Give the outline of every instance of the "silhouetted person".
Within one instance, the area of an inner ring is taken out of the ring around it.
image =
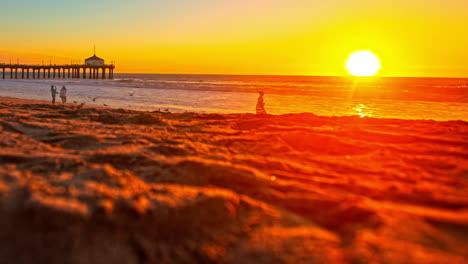
[[[262,91],[259,92],[259,97],[257,101],[256,109],[256,113],[261,115],[266,114],[267,114],[264,105],[265,107],[264,98],[263,100],[264,92]]]
[[[53,84],[51,87],[52,103],[55,104],[55,100],[57,92],[56,88]]]
[[[63,86],[60,91],[60,97],[61,99],[63,104],[66,103],[66,96],[67,90],[65,86]]]

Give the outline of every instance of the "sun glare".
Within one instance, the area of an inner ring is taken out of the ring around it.
[[[347,60],[346,64],[346,68],[351,75],[358,76],[373,76],[379,71],[380,67],[380,63],[378,57],[370,51],[358,51],[351,54]]]

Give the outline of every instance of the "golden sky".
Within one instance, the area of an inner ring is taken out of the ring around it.
[[[97,55],[109,62],[115,59],[118,72],[163,73],[319,75],[347,75],[344,64],[350,53],[357,50],[370,50],[379,57],[382,65],[379,76],[415,76],[468,77],[468,0],[384,0],[380,1],[360,0],[332,0],[324,1],[302,0],[182,0],[165,1],[145,0],[84,0],[78,1],[60,0],[16,0],[1,4],[0,21],[3,26],[0,48],[0,62],[14,62],[39,64],[52,62],[57,64],[83,60],[92,55],[93,44],[97,45]]]

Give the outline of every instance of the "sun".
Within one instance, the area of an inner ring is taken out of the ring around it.
[[[352,53],[347,60],[346,64],[346,68],[351,75],[358,76],[372,76],[378,73],[380,66],[380,62],[377,56],[370,51],[357,51]]]

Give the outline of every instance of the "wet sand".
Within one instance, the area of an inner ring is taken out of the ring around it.
[[[466,263],[468,257],[468,123],[461,121],[442,122],[350,117],[322,117],[311,114],[295,114],[263,117],[250,114],[214,114],[143,112],[121,109],[93,108],[0,97],[0,263]]]

